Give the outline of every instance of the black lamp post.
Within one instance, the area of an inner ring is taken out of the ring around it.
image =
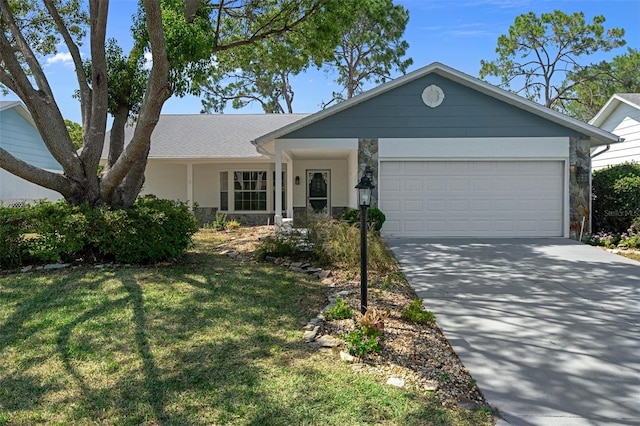
[[[360,209],[361,246],[361,313],[364,314],[367,309],[367,210],[370,206],[371,202],[371,195],[372,191],[375,187],[372,183],[372,176],[373,172],[370,166],[366,166],[364,173],[355,189],[358,189],[358,198]]]

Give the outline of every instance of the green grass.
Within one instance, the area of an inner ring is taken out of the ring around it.
[[[231,261],[210,251],[218,242],[214,233],[200,232],[196,237],[197,245],[181,263],[168,267],[124,267],[100,269],[84,267],[69,270],[0,276],[0,424],[202,425],[221,424],[244,425],[347,425],[370,424],[409,425],[432,424],[491,424],[487,412],[448,411],[430,395],[386,386],[373,376],[353,373],[349,366],[309,349],[301,340],[301,326],[325,305],[325,289],[317,282],[274,266]]]

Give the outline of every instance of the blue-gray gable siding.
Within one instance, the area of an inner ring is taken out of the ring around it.
[[[18,158],[31,164],[38,167],[53,170],[61,170],[61,166],[57,162],[52,156],[45,145],[37,130],[14,109],[0,110],[0,146]]]
[[[430,74],[408,83],[286,135],[283,139],[300,138],[414,138],[493,137],[532,137],[581,136],[577,132],[501,101],[436,74]],[[436,108],[430,108],[424,105],[421,98],[422,91],[432,83],[444,89],[445,98],[441,105]]]

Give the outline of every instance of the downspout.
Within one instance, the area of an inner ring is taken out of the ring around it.
[[[606,152],[610,149],[610,144],[608,144],[607,143],[606,148],[599,152],[597,152],[590,156],[590,157],[592,160],[598,156]]]
[[[602,151],[594,153],[594,154],[589,157],[592,159],[593,159],[608,151],[609,149],[610,151],[610,144],[607,144],[605,148]],[[625,141],[625,139],[623,138],[619,138],[617,142],[617,143],[621,143]]]

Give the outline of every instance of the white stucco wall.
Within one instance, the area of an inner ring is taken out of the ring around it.
[[[350,177],[348,173],[348,159],[333,159],[331,160],[295,160],[293,164],[293,176],[300,176],[300,185],[294,185],[294,207],[306,207],[306,170],[331,170],[331,207],[342,206],[348,206],[350,200],[349,187]]]
[[[187,187],[186,183],[187,165],[164,162],[150,160],[146,168],[145,175],[145,183],[140,194],[153,194],[160,198],[187,202]]]

